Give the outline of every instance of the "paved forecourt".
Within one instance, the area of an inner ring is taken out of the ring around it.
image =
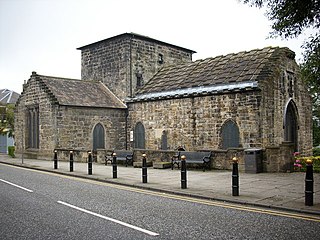
[[[92,175],[88,175],[88,164],[84,163],[74,162],[73,172],[70,172],[69,161],[58,161],[58,169],[54,170],[53,161],[29,159],[24,159],[22,164],[22,158],[12,158],[2,154],[0,157],[0,163],[4,163],[9,164],[59,173],[114,183],[172,193],[181,194],[191,196],[252,205],[309,213],[320,215],[320,174],[314,173],[314,206],[305,206],[305,173],[300,172],[288,173],[264,173],[252,174],[240,172],[239,175],[240,182],[239,191],[239,196],[232,196],[232,171],[213,170],[204,172],[200,170],[188,169],[187,174],[187,189],[181,189],[181,177],[180,170],[176,169],[154,169],[150,166],[148,169],[147,183],[142,183],[142,172],[141,168],[126,167],[120,165],[117,169],[117,178],[113,178],[112,167],[109,163],[106,167],[104,164],[93,163]]]

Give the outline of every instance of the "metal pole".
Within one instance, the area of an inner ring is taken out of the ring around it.
[[[147,183],[147,167],[146,158],[146,154],[144,154],[146,153],[142,154],[142,158],[143,156],[142,161],[142,181],[143,183]]]
[[[70,154],[70,172],[73,172],[73,160],[74,162],[73,157],[73,152],[71,149]]]
[[[239,196],[239,179],[238,164],[238,160],[235,156],[232,160],[233,160],[233,164],[232,181],[232,196]]]
[[[57,169],[58,167],[58,163],[57,154],[57,150],[54,150],[54,169]]]
[[[88,175],[92,175],[92,153],[90,150],[88,153]]]
[[[186,161],[186,157],[187,156],[183,155],[181,157],[181,187],[182,189],[186,189],[187,187],[187,174]]]
[[[116,161],[117,157],[117,156],[115,152],[113,152],[112,155],[113,156],[112,161],[113,174],[113,178],[117,178],[117,159]]]
[[[308,159],[306,162],[306,169],[305,186],[305,205],[308,206],[313,206],[313,198],[314,190],[313,192],[314,187],[313,170],[313,163],[311,159]]]

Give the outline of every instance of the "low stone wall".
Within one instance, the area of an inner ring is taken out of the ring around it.
[[[57,157],[59,161],[69,161],[70,159],[70,151],[72,150],[73,152],[73,160],[76,162],[87,162],[88,156],[88,151],[90,150],[79,149],[54,149],[57,150]],[[54,153],[52,153],[52,158],[53,160]]]
[[[293,165],[294,161],[293,154],[293,144],[285,142],[278,146],[272,146],[265,149],[261,149],[262,153],[259,160],[262,162],[262,172],[289,172],[293,171]],[[239,165],[239,171],[244,173],[246,166],[245,162],[246,157],[244,148],[232,148],[234,149],[220,150],[212,150],[212,162],[211,169],[228,170],[232,170],[232,161],[233,157],[237,157]],[[147,157],[147,162],[171,162],[172,156],[178,151],[170,150],[161,150],[139,149],[134,149],[134,162],[142,162],[142,154],[145,153]],[[96,157],[98,163],[105,163],[105,155],[111,155],[112,150],[102,149],[98,149]],[[83,157],[87,157],[86,152],[85,152]],[[202,151],[208,151],[207,149]]]
[[[294,156],[293,157],[294,149],[294,145],[291,143],[287,142],[283,142],[280,146],[274,146],[268,147],[266,148],[264,153],[263,168],[264,172],[293,172]]]
[[[231,170],[232,168],[232,161],[233,157],[237,157],[238,161],[238,165],[239,171],[244,171],[245,164],[244,159],[244,149],[240,148],[233,148],[235,149],[221,150],[214,150],[212,151],[213,155],[212,160],[212,167],[213,169],[226,170]]]

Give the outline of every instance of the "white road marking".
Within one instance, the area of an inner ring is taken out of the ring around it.
[[[108,217],[104,216],[100,214],[92,212],[88,210],[75,206],[62,201],[58,201],[58,203],[59,203],[77,210],[90,214],[94,216],[99,217],[106,220],[111,221],[118,224],[131,228],[136,230],[147,234],[153,236],[157,236],[160,234],[141,228],[127,223]]]
[[[25,188],[21,186],[15,184],[2,179],[0,179],[0,181],[1,181],[8,184],[16,187],[26,191],[29,192],[34,192],[32,190]]]

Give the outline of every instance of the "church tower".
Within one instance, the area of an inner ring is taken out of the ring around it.
[[[140,88],[162,67],[174,64],[186,62],[192,62],[192,55],[195,51],[184,48],[163,42],[144,36],[132,33],[126,33],[103,40],[78,48],[81,52],[81,76],[82,80],[97,80],[101,81],[118,97],[124,102],[126,98],[135,96],[135,92]]]

